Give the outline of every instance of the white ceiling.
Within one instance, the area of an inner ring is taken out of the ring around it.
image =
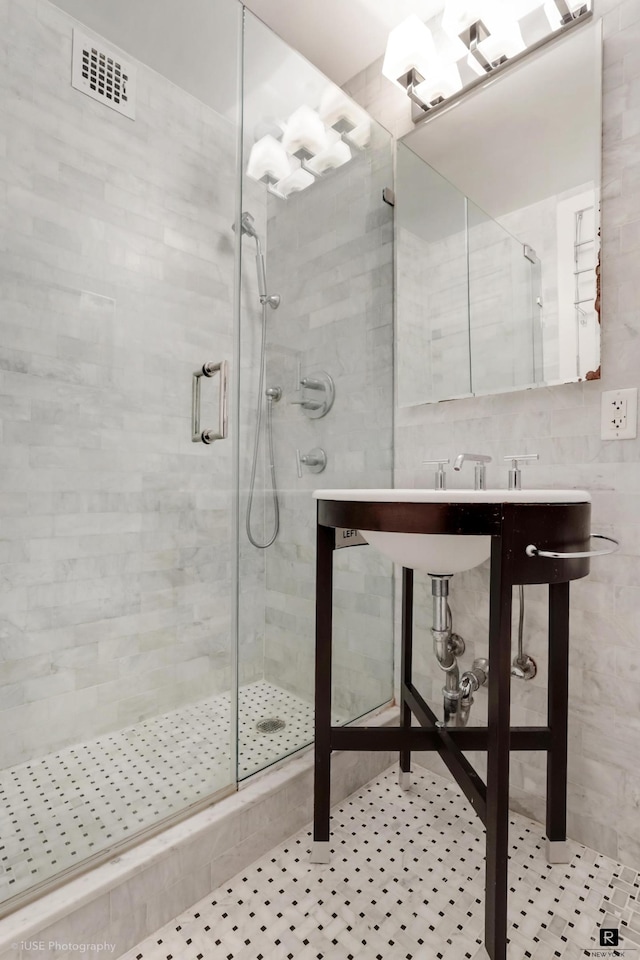
[[[388,32],[411,14],[417,14],[424,22],[439,13],[444,7],[444,0],[298,0],[298,2],[278,0],[244,0],[247,7],[259,17],[281,37],[313,63],[337,84],[341,85],[365,68],[384,53]]]

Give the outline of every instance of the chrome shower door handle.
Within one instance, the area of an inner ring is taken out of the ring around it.
[[[556,552],[539,550],[535,545],[530,544],[525,548],[525,552],[528,557],[538,557],[556,559],[570,559],[587,558],[611,554],[617,551],[620,545],[618,541],[612,538],[601,535],[592,535],[592,539],[604,541],[611,545],[611,546],[598,550],[578,552]]]
[[[192,442],[201,442],[209,444],[227,437],[228,419],[228,362],[225,360],[217,363],[211,362],[205,363],[201,369],[193,373],[192,382]],[[212,429],[201,430],[200,422],[201,400],[201,377],[212,378],[218,371],[220,375],[219,388],[219,420],[217,432]]]

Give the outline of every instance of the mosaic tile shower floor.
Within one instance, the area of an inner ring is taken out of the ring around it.
[[[395,769],[386,772],[332,811],[332,862],[328,865],[309,865],[310,830],[295,835],[124,955],[123,960],[464,960],[476,955],[483,929],[484,834],[482,826],[455,785],[417,767],[409,793],[398,789]],[[509,960],[551,960],[558,957],[568,960],[597,955],[599,927],[619,928],[624,957],[640,957],[640,884],[636,872],[576,843],[571,843],[572,861],[567,865],[547,865],[544,853],[544,839],[540,825],[514,814],[511,821]]]
[[[7,899],[219,790],[231,782],[230,733],[231,708],[229,694],[222,694],[87,742],[64,748],[50,755],[0,772],[0,900]],[[239,697],[239,774],[240,778],[313,741],[313,705],[263,680],[241,687]],[[275,732],[259,732],[258,722],[275,718],[284,719],[285,727]]]

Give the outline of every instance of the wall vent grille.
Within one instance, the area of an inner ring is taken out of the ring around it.
[[[131,64],[124,61],[119,54],[105,47],[102,41],[96,41],[74,28],[73,35],[72,86],[131,119],[135,119],[135,69]]]

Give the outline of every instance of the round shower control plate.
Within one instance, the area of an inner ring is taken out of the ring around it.
[[[335,398],[335,386],[332,378],[326,371],[318,371],[310,374],[301,380],[303,402],[299,404],[305,416],[310,419],[319,419],[324,417],[332,408]],[[305,386],[305,380],[311,382],[315,386]],[[310,401],[307,407],[304,401]]]

